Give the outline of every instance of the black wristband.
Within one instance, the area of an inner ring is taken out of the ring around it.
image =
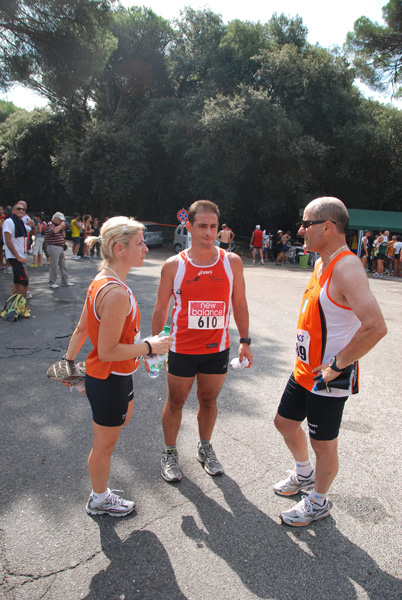
[[[151,356],[153,352],[152,351],[152,347],[149,341],[147,340],[143,340],[144,343],[147,344],[149,351],[148,350],[147,356]]]

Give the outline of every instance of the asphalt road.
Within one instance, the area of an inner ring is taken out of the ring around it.
[[[184,476],[180,484],[168,484],[160,477],[160,457],[163,446],[160,416],[167,389],[164,374],[152,382],[142,367],[135,377],[135,404],[133,420],[122,434],[113,456],[110,484],[136,500],[137,511],[125,519],[87,516],[85,506],[90,489],[86,463],[91,444],[91,419],[89,405],[84,395],[46,379],[46,368],[62,355],[79,316],[87,286],[99,263],[68,260],[73,288],[48,289],[46,268],[31,270],[31,318],[14,324],[0,320],[1,464],[0,550],[1,554],[0,597],[9,600],[240,600],[264,599],[299,600],[309,597],[319,600],[360,599],[394,600],[402,597],[402,533],[400,508],[401,415],[400,388],[402,321],[401,317],[402,279],[370,280],[371,287],[386,317],[389,333],[370,354],[361,360],[361,393],[348,401],[340,436],[340,472],[329,494],[334,506],[330,518],[296,530],[280,524],[279,512],[295,503],[293,499],[277,497],[271,488],[294,464],[272,422],[281,394],[294,363],[295,328],[301,295],[310,273],[296,266],[252,266],[248,257],[245,269],[255,364],[249,371],[230,371],[219,399],[219,416],[212,441],[227,474],[215,479],[206,474],[195,458],[197,445],[196,398],[193,391],[185,407],[178,447]],[[143,268],[132,272],[128,279],[141,307],[143,336],[148,335],[161,265],[170,249],[151,250]],[[12,276],[0,272],[1,302],[9,296]],[[237,353],[237,331],[232,330],[232,357]]]

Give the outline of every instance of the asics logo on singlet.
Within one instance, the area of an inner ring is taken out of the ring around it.
[[[304,335],[302,334],[297,334],[297,339],[299,342],[303,342],[304,340]]]
[[[198,272],[198,276],[203,275],[205,275],[212,274],[212,270],[204,271],[202,271],[202,270]]]

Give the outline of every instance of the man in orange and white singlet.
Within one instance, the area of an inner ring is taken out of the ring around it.
[[[178,463],[176,444],[182,416],[182,410],[195,379],[197,379],[199,441],[197,455],[198,461],[203,464],[205,471],[211,475],[223,474],[223,468],[211,445],[211,438],[217,415],[217,398],[225,379],[229,360],[229,337],[228,330],[231,306],[240,337],[239,360],[247,358],[251,367],[254,358],[250,349],[248,305],[246,300],[242,261],[238,255],[214,246],[218,234],[219,212],[217,205],[207,200],[198,200],[190,208],[186,226],[191,235],[191,247],[168,259],[163,266],[152,322],[152,331],[159,333],[166,323],[172,295],[175,301],[172,316],[172,331],[173,341],[168,358],[168,397],[162,413],[162,422],[165,439],[165,449],[162,456],[161,475],[168,482],[179,481],[182,476]]]
[[[305,240],[304,250],[319,252],[320,256],[303,296],[297,327],[296,348],[297,353],[296,364],[282,397],[275,420],[275,425],[282,435],[295,461],[295,468],[287,478],[274,485],[274,492],[283,496],[293,496],[304,490],[310,490],[310,494],[292,508],[281,513],[281,519],[287,524],[293,526],[303,526],[330,515],[330,508],[327,493],[338,471],[337,439],[345,403],[349,395],[358,392],[358,359],[368,353],[387,332],[383,316],[377,303],[369,288],[367,276],[359,258],[351,252],[346,244],[345,234],[348,229],[349,217],[345,205],[336,198],[327,197],[317,199],[309,203],[305,209],[299,233]],[[309,460],[307,438],[300,425],[307,418],[311,443],[316,459],[314,468]]]

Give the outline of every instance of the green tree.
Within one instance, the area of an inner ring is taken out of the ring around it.
[[[194,197],[207,196],[217,199],[227,219],[240,230],[249,229],[258,221],[290,225],[297,217],[298,209],[314,182],[314,169],[323,159],[326,149],[310,137],[303,135],[302,127],[295,121],[289,118],[280,106],[275,106],[267,93],[244,88],[241,93],[232,98],[220,96],[207,102],[195,136],[197,143],[188,151],[187,156],[191,165],[187,184]]]
[[[65,194],[59,180],[58,172],[54,165],[54,157],[67,132],[66,122],[62,115],[53,115],[46,111],[36,111],[28,112],[20,110],[8,117],[0,126],[0,135],[1,183],[9,203],[23,200],[27,202],[30,210],[42,210],[46,212],[52,212],[56,202],[59,209],[65,208]]]
[[[158,16],[150,9],[134,7],[130,9],[120,9],[114,13],[110,25],[110,30],[113,36],[117,41],[117,47],[110,56],[101,75],[98,79],[94,98],[96,102],[96,117],[109,120],[121,119],[131,122],[134,116],[148,104],[152,98],[173,94],[168,72],[166,56],[168,46],[172,41],[174,35],[171,27],[166,20]]]
[[[0,100],[0,123],[4,121],[12,114],[22,109],[20,109],[13,104],[13,103],[8,101]]]
[[[347,35],[346,48],[352,57],[357,76],[374,89],[385,91],[392,85],[395,97],[402,96],[401,76],[402,72],[402,4],[400,0],[390,0],[383,8],[383,17],[386,25],[382,26],[364,16],[360,17],[354,24],[354,31]]]
[[[210,10],[197,11],[187,7],[181,15],[181,19],[175,22],[176,28],[176,39],[171,52],[171,63],[172,75],[177,87],[177,93],[180,97],[190,95],[204,95],[213,94],[217,84],[216,78],[217,56],[219,52],[219,46],[226,29],[221,17]]]
[[[139,208],[135,193],[147,171],[147,163],[143,141],[136,132],[135,127],[127,127],[116,128],[114,124],[109,122],[100,122],[87,125],[85,133],[81,140],[77,140],[64,145],[63,149],[58,152],[56,163],[60,171],[60,177],[70,198],[73,207],[82,211],[96,212],[103,215],[122,213],[120,214],[138,215]]]
[[[0,6],[0,37],[1,43],[0,62],[1,82],[3,87],[17,81],[38,92],[48,99],[57,108],[69,111],[79,123],[89,118],[89,102],[91,98],[93,78],[102,72],[106,61],[115,45],[115,40],[107,28],[110,14],[109,0],[3,0]]]

